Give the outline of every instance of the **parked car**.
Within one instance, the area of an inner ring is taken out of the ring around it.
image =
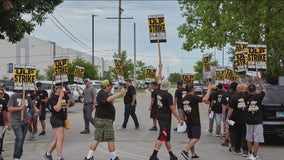
[[[79,102],[83,103],[84,99],[84,98],[79,96],[79,94],[76,89],[78,86],[78,90],[79,88],[80,93],[83,93],[83,91],[85,87],[86,86],[82,85],[72,84],[74,85],[69,85],[69,86],[73,93],[73,98],[75,102]]]
[[[262,103],[263,111],[263,120],[264,134],[267,136],[278,136],[282,138],[284,138],[284,86],[267,86],[267,91]]]

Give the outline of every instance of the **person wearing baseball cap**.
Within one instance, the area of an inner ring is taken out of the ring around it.
[[[173,104],[173,96],[167,91],[171,88],[171,84],[167,79],[166,81],[165,79],[161,81],[160,87],[161,88],[156,91],[156,96],[155,98],[157,102],[157,118],[159,126],[160,132],[159,130],[159,135],[155,143],[155,147],[151,156],[149,160],[158,160],[158,157],[157,157],[159,149],[160,149],[163,143],[166,145],[171,160],[176,160],[178,159],[174,154],[172,151],[171,144],[170,139],[171,141],[171,126],[172,114],[173,114],[180,124],[183,125],[183,120],[179,117],[176,109],[174,105]]]
[[[96,126],[96,127],[94,135],[94,140],[91,145],[87,155],[84,159],[85,160],[93,160],[94,158],[94,153],[99,143],[103,142],[107,142],[108,144],[108,149],[110,153],[110,159],[113,160],[119,160],[119,157],[116,156],[114,141],[115,141],[114,129],[113,128],[113,123],[115,119],[115,106],[113,105],[113,101],[117,98],[125,94],[125,89],[123,88],[117,93],[113,95],[112,96],[111,92],[113,85],[111,81],[107,79],[101,82],[101,87],[102,89],[98,92],[97,97],[97,104],[95,112],[95,118],[94,122]]]
[[[82,99],[84,96],[84,99],[83,104],[84,102],[83,109],[84,126],[84,130],[79,133],[81,134],[88,134],[90,133],[90,129],[89,124],[91,123],[94,127],[94,122],[92,117],[92,113],[95,108],[96,103],[97,89],[90,84],[92,83],[89,78],[85,78],[84,81],[85,86],[86,86],[83,91],[83,93],[81,93],[77,86],[76,90]]]
[[[259,147],[259,143],[264,143],[263,126],[263,109],[261,104],[263,99],[264,99],[266,92],[266,88],[261,81],[260,81],[258,76],[254,78],[254,82],[258,83],[261,88],[261,92],[256,89],[256,85],[253,83],[248,85],[248,106],[247,110],[246,127],[247,131],[246,134],[247,146],[248,144],[249,158],[252,159],[259,159],[258,155],[257,155]]]

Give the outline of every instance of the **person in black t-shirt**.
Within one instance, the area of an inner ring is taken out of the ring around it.
[[[37,82],[36,85],[37,87],[36,96],[39,101],[41,105],[38,107],[40,107],[39,110],[40,110],[39,115],[39,119],[41,123],[42,130],[39,135],[39,136],[44,135],[45,135],[46,131],[45,133],[45,127],[46,123],[45,125],[46,113],[46,108],[48,104],[48,94],[46,90],[43,90],[42,85],[42,83],[41,82]]]
[[[230,137],[229,132],[229,125],[226,121],[228,112],[228,102],[229,100],[233,95],[236,91],[236,88],[238,84],[239,83],[233,82],[229,85],[228,83],[225,83],[223,89],[224,87],[224,93],[221,101],[222,105],[222,119],[224,124],[224,128],[225,138],[223,143],[221,143],[221,146],[228,147],[229,145],[229,141]]]
[[[151,82],[150,85],[151,97],[150,108],[149,106],[150,114],[150,118],[154,119],[153,120],[153,127],[148,130],[153,131],[157,131],[157,106],[156,91],[158,88],[158,86],[157,82]]]
[[[223,85],[224,84],[220,83],[217,86],[217,90],[216,92],[212,92],[210,98],[211,96],[211,102],[210,100],[211,106],[211,108],[214,113],[215,120],[216,124],[216,136],[218,139],[222,139],[221,130],[222,111],[222,103],[221,103],[223,95],[223,89],[222,91]]]
[[[131,79],[127,79],[129,80],[126,80],[126,87],[127,91],[124,97],[125,110],[124,111],[124,121],[121,128],[118,130],[124,130],[126,129],[129,118],[129,116],[131,116],[133,120],[135,125],[135,129],[139,130],[139,124],[137,116],[135,112],[137,103],[136,98],[136,90],[132,84],[132,80]]]
[[[238,84],[236,91],[237,93],[233,95],[230,99],[228,103],[229,108],[228,113],[227,122],[228,122],[230,126],[229,127],[230,134],[231,146],[230,151],[234,152],[235,153],[240,153],[241,151],[241,146],[243,151],[243,156],[248,156],[248,151],[246,139],[245,140],[246,130],[245,122],[246,116],[246,106],[248,101],[247,97],[247,93],[245,93],[245,86],[242,84]]]
[[[186,159],[190,159],[189,154],[188,152],[191,151],[192,157],[191,155],[191,159],[198,158],[200,157],[195,153],[195,146],[199,139],[200,139],[201,133],[201,127],[199,109],[199,103],[203,102],[207,104],[209,104],[209,98],[211,91],[211,85],[208,85],[208,89],[207,92],[203,98],[199,96],[195,95],[195,90],[193,85],[192,84],[188,84],[185,88],[188,94],[184,97],[182,101],[183,105],[183,111],[185,112],[187,120],[186,121],[186,125],[187,123],[188,130],[187,134],[188,134],[189,141],[187,145],[183,151],[181,152],[182,156]]]
[[[258,150],[259,148],[259,143],[263,143],[264,141],[263,128],[263,109],[261,106],[262,101],[265,96],[266,91],[266,87],[261,83],[258,76],[256,77],[255,77],[254,81],[258,83],[262,90],[262,91],[259,92],[256,88],[255,84],[252,84],[254,83],[248,85],[248,105],[247,110],[246,127],[247,131],[246,133],[246,137],[248,148],[249,154],[249,158],[254,159],[256,159]]]
[[[95,119],[94,123],[96,128],[95,133],[94,140],[91,145],[87,157],[84,158],[84,160],[94,160],[93,156],[96,149],[100,142],[106,142],[108,143],[108,147],[110,154],[110,159],[113,160],[118,160],[120,159],[116,156],[114,142],[115,139],[113,127],[113,123],[115,119],[115,108],[113,104],[113,101],[117,98],[125,93],[125,89],[123,88],[117,93],[115,95],[111,95],[112,86],[112,82],[109,80],[103,80],[101,84],[102,89],[98,92],[96,101],[97,103],[95,114]]]
[[[177,110],[180,118],[183,120],[185,119],[185,115],[182,109],[182,100],[186,95],[187,93],[183,87],[183,83],[182,81],[178,81],[177,84],[177,88],[175,92],[174,99],[174,101],[173,105],[177,107]],[[176,131],[177,131],[177,128],[173,129]]]
[[[50,97],[49,101],[48,101],[51,107],[51,112],[50,123],[54,131],[55,136],[54,139],[46,153],[44,154],[44,158],[47,159],[52,159],[52,153],[55,148],[57,148],[57,155],[58,159],[63,160],[62,153],[64,137],[64,127],[66,127],[64,122],[67,118],[67,107],[69,103],[68,102],[69,98],[67,94],[64,94],[62,85],[58,84],[54,86],[54,90]]]
[[[168,91],[170,87],[170,82],[167,80],[162,80],[160,87],[160,89],[156,91],[157,107],[157,119],[159,124],[160,132],[155,144],[155,148],[151,156],[150,155],[150,160],[158,160],[157,155],[159,150],[162,145],[163,141],[164,142],[166,146],[170,156],[170,160],[177,160],[177,157],[173,154],[170,141],[171,137],[171,123],[172,113],[181,125],[183,124],[183,120],[180,119],[176,110],[176,109],[173,104],[173,98],[171,94]]]
[[[1,125],[0,129],[2,133],[1,135],[0,133],[0,160],[3,160],[2,154],[3,142],[5,132],[6,128],[7,125],[8,127],[7,111],[8,113],[7,104],[7,103],[5,99],[4,98],[4,93],[5,93],[3,89],[0,89],[0,127]]]

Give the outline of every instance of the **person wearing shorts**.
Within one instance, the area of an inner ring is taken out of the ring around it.
[[[38,100],[40,105],[39,108],[40,112],[39,113],[39,120],[41,124],[42,130],[39,135],[39,136],[44,135],[45,135],[46,131],[45,129],[46,127],[46,122],[45,124],[46,116],[46,109],[48,105],[48,95],[47,91],[43,89],[42,84],[41,82],[37,82],[36,85],[37,89],[36,94],[36,96]]]
[[[189,155],[188,155],[190,150],[191,152],[191,159],[198,158],[200,157],[195,153],[195,146],[198,141],[199,141],[201,134],[201,127],[199,109],[199,103],[203,102],[207,104],[209,104],[209,99],[211,91],[211,85],[208,85],[208,89],[207,92],[203,98],[199,96],[195,95],[195,90],[193,85],[191,84],[187,84],[185,88],[188,94],[184,97],[182,102],[183,106],[183,111],[185,112],[186,116],[186,122],[188,129],[187,133],[188,133],[189,142],[185,148],[181,153],[181,154],[186,160],[190,159]]]
[[[169,81],[167,80],[162,80],[160,87],[160,89],[156,91],[156,97],[155,97],[157,104],[157,118],[160,130],[159,135],[155,143],[154,151],[150,157],[150,160],[158,160],[157,155],[159,150],[164,142],[168,151],[170,156],[170,160],[177,160],[177,157],[173,154],[170,141],[171,139],[171,123],[172,113],[181,125],[183,124],[183,120],[181,120],[174,105],[173,104],[173,99],[172,95],[168,92],[171,86]]]
[[[264,97],[265,97],[266,89],[257,76],[254,80],[254,81],[258,83],[262,90],[262,91],[259,92],[256,88],[255,84],[249,84],[248,87],[248,100],[249,98],[247,110],[246,127],[246,138],[248,147],[249,155],[248,159],[250,160],[254,160],[258,159],[258,155],[257,154],[259,147],[259,143],[264,143],[263,126],[263,108],[261,107],[261,103]]]
[[[37,139],[37,125],[38,113],[33,110],[34,109],[30,109],[28,110],[29,122],[29,128],[28,126],[29,133],[29,138],[28,136],[27,141],[36,141]],[[34,92],[29,93],[31,94],[30,96],[34,105],[38,108],[39,108],[39,104],[38,101],[35,96]]]
[[[183,83],[180,79],[177,83],[177,88],[175,92],[173,105],[177,107],[177,109],[179,117],[183,120],[185,119],[185,115],[182,109],[182,99],[186,96],[187,92],[185,90],[183,86]],[[173,129],[176,131],[177,131],[177,128]]]
[[[155,96],[156,98],[156,91],[158,88],[157,82],[153,81],[155,82],[151,82],[150,84],[151,96],[150,108],[149,106],[150,114],[150,118],[153,119],[153,127],[148,130],[153,131],[157,131],[157,104]]]
[[[63,86],[60,85],[62,84],[56,84],[54,88],[53,92],[50,97],[49,101],[48,101],[51,107],[51,112],[50,123],[54,131],[54,139],[51,144],[49,148],[46,153],[42,156],[47,160],[52,160],[52,153],[56,147],[58,160],[64,160],[63,156],[62,155],[63,146],[64,138],[64,133],[65,123],[64,123],[67,118],[67,113],[66,106],[69,99],[68,95],[64,94],[63,90]]]
[[[125,89],[123,88],[117,93],[111,96],[111,92],[113,85],[111,81],[106,79],[107,80],[102,81],[101,86],[102,89],[98,92],[97,97],[97,104],[95,114],[95,119],[94,123],[95,127],[94,140],[91,145],[88,153],[84,160],[93,160],[94,158],[94,153],[96,149],[100,142],[107,142],[108,144],[108,149],[110,153],[110,159],[113,160],[119,160],[119,157],[116,156],[114,141],[115,141],[114,129],[113,128],[113,123],[115,119],[115,108],[113,104],[113,101],[117,98],[125,94]]]

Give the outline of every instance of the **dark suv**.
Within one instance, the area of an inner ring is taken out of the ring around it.
[[[268,86],[266,95],[263,100],[262,104],[263,108],[263,118],[264,134],[266,135],[270,135],[274,136],[276,135],[282,138],[284,138],[284,86]]]

